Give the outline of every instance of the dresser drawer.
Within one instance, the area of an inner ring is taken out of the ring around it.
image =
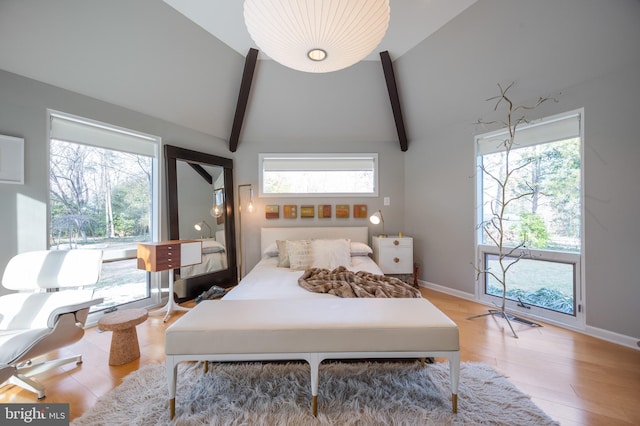
[[[390,251],[381,253],[379,257],[379,261],[378,263],[380,267],[385,274],[394,274],[413,273],[413,257],[411,252],[406,250],[397,250],[394,252]]]
[[[379,265],[384,274],[408,274],[413,273],[413,239],[409,237],[373,237],[374,261]]]
[[[179,267],[201,263],[201,241],[179,240],[174,241],[142,244],[138,244],[138,268],[150,271],[161,271],[180,268]]]
[[[412,251],[413,247],[413,238],[406,238],[379,238],[379,245],[380,249],[384,250],[393,249],[407,249]]]

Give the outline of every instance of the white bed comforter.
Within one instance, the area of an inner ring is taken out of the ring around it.
[[[227,268],[227,261],[226,252],[222,251],[223,252],[217,252],[205,254],[202,254],[202,263],[189,266],[181,267],[180,272],[180,277],[185,278],[216,271],[222,270]]]
[[[305,271],[293,271],[287,268],[277,267],[278,257],[264,257],[241,281],[238,285],[227,293],[223,299],[228,300],[267,299],[280,299],[287,298],[292,299],[315,298],[335,298],[335,295],[311,292],[299,286],[298,280]],[[353,272],[364,271],[379,275],[384,275],[378,266],[369,256],[355,256],[351,258],[352,265],[347,268]]]

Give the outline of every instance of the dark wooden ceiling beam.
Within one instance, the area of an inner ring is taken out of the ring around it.
[[[229,148],[231,152],[235,152],[237,148],[249,97],[250,90],[255,69],[258,53],[257,49],[250,48],[246,58],[236,109],[229,142]]]
[[[399,96],[392,64],[388,51],[384,51],[380,53],[383,70],[388,91],[394,118],[398,135],[401,151],[408,151],[408,142],[401,109]]]
[[[211,175],[200,165],[196,163],[194,163],[188,162],[189,165],[202,177],[211,185],[213,183],[213,179]]]

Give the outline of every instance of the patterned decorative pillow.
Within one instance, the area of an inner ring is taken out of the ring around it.
[[[335,239],[331,240],[318,239],[312,241],[312,267],[316,268],[320,268],[333,270],[339,266],[343,266],[347,267],[351,266],[350,239]]]
[[[279,267],[290,268],[290,262],[288,250],[288,241],[284,240],[277,240],[276,243],[278,251],[278,262],[277,266]]]
[[[287,248],[290,265],[290,270],[304,270],[311,266],[313,260],[312,251],[312,242],[309,240],[296,240],[294,241],[287,241]]]

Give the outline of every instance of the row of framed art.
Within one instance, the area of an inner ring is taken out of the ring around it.
[[[304,219],[317,217],[321,219],[329,219],[334,217],[334,206],[330,204],[308,205],[291,205],[287,204],[282,206],[282,218],[289,219],[296,219],[299,217]],[[350,204],[337,204],[335,207],[335,218],[350,218],[352,213],[354,219],[363,218],[367,218],[367,204],[354,204],[352,210]],[[280,205],[265,205],[265,219],[281,219],[281,212]]]

